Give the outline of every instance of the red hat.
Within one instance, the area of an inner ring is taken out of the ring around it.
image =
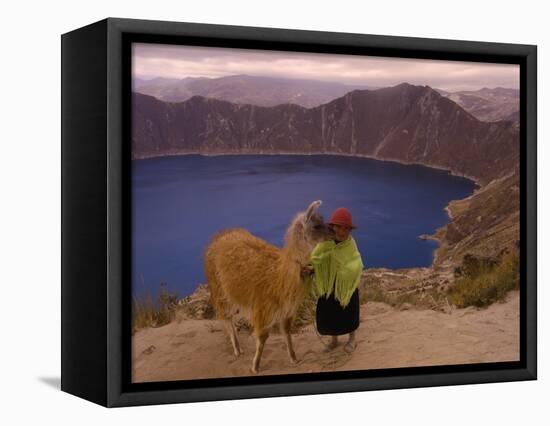
[[[333,213],[329,222],[330,225],[334,224],[348,226],[351,228],[356,228],[354,224],[353,226],[351,213],[345,208],[337,208]]]

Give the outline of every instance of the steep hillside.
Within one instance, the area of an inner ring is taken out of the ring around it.
[[[497,258],[503,250],[517,248],[520,240],[520,193],[519,170],[517,169],[507,176],[496,180],[478,190],[471,196],[462,200],[452,201],[448,207],[450,222],[436,232],[435,236],[441,243],[435,254],[434,266],[456,265],[461,262],[465,254],[471,254],[476,256]]]

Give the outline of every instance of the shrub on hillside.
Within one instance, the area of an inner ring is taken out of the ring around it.
[[[464,269],[468,270],[468,274],[463,274],[456,280],[455,285],[450,288],[448,292],[449,300],[459,308],[469,306],[483,307],[504,299],[508,291],[519,288],[519,256],[517,250],[504,254],[499,263],[492,263],[474,262],[470,259],[465,259],[468,263]],[[475,263],[475,267],[471,266]]]

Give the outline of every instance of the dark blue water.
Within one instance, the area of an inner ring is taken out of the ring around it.
[[[353,233],[366,266],[397,268],[430,265],[436,242],[419,240],[418,235],[432,233],[448,221],[444,208],[450,200],[463,198],[471,194],[475,187],[474,182],[450,175],[446,172],[425,167],[351,157],[282,155],[211,156],[190,155],[132,161],[132,180],[132,247],[132,274],[134,295],[140,296],[146,290],[155,294],[163,281],[181,297],[191,293],[199,283],[205,282],[201,255],[213,233],[228,227],[242,227],[275,245],[282,246],[286,227],[297,212],[305,209],[313,200],[323,200],[320,212],[327,220],[336,207],[345,207],[350,210],[357,228]]]

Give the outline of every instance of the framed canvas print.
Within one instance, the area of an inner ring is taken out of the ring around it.
[[[62,35],[62,390],[106,406],[119,406],[536,379],[536,46],[526,45],[119,19],[110,18]]]

